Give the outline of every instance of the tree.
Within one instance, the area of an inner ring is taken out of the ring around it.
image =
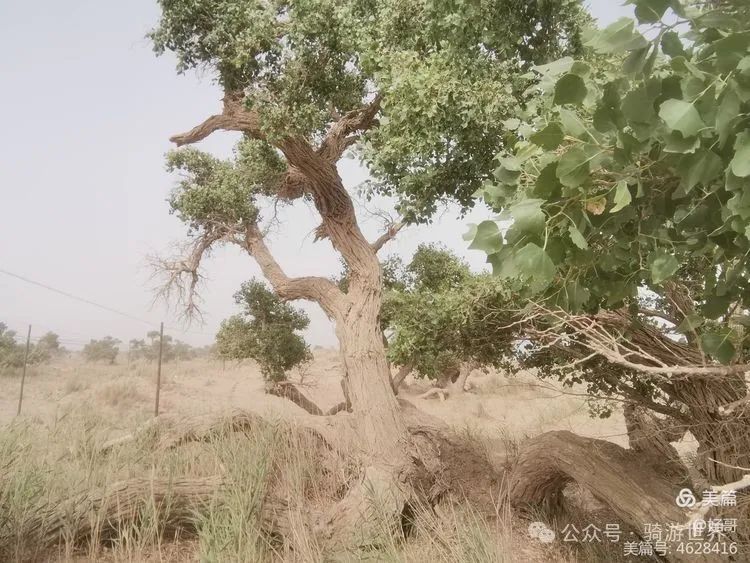
[[[6,324],[0,322],[0,366],[5,367],[19,367],[23,365],[23,350],[16,340],[16,335],[15,331],[9,330]]]
[[[567,382],[585,382],[595,395],[625,399],[652,413],[668,417],[649,421],[656,434],[677,439],[689,430],[699,442],[699,467],[709,484],[736,482],[750,464],[750,400],[746,383],[750,288],[747,259],[750,242],[750,215],[747,204],[750,187],[750,9],[745,1],[733,0],[699,4],[635,1],[639,24],[652,26],[653,39],[646,39],[627,17],[590,36],[587,44],[605,58],[594,64],[568,58],[538,68],[537,102],[530,102],[515,141],[501,151],[494,182],[485,184],[482,197],[513,225],[487,221],[473,227],[474,246],[485,250],[496,274],[510,281],[530,304],[524,334],[536,342],[536,361]],[[661,18],[670,6],[678,22],[663,23]]]
[[[26,355],[26,342],[20,343],[16,340],[16,332],[8,329],[4,323],[0,322],[0,367],[7,367],[18,368],[23,366]],[[51,355],[60,351],[58,336],[53,333],[49,332],[41,337],[37,343],[30,345],[28,356],[26,359],[28,365],[33,365],[40,364],[49,361]]]
[[[242,284],[241,289],[234,295],[235,302],[242,307],[243,312],[223,321],[216,337],[217,350],[220,358],[233,360],[254,359],[260,366],[263,377],[271,383],[284,382],[288,371],[312,359],[309,347],[298,332],[306,329],[309,325],[309,320],[306,314],[284,302],[275,294],[267,289],[265,284],[255,279]]]
[[[335,324],[364,461],[364,478],[342,502],[338,533],[351,538],[355,529],[368,536],[361,524],[366,491],[384,492],[391,501],[382,509],[395,519],[415,493],[410,480],[425,464],[416,463],[407,426],[393,394],[379,320],[382,297],[382,275],[377,253],[405,223],[428,219],[438,203],[449,197],[470,206],[471,195],[492,172],[493,146],[503,142],[508,120],[520,105],[526,82],[518,70],[580,48],[578,25],[585,16],[575,0],[461,2],[436,5],[429,0],[372,2],[306,0],[301,2],[229,0],[161,0],[161,21],[151,35],[157,52],[173,51],[180,71],[201,67],[211,68],[224,92],[222,111],[171,140],[179,146],[193,144],[220,130],[240,131],[244,136],[232,159],[225,162],[190,147],[169,155],[169,168],[183,175],[170,200],[172,210],[189,228],[192,243],[187,256],[159,264],[169,276],[165,294],[175,290],[184,297],[188,312],[196,312],[195,294],[201,260],[210,249],[222,243],[235,244],[253,257],[278,296],[285,300],[305,299],[318,303]],[[321,217],[316,239],[327,239],[346,263],[350,276],[346,292],[325,277],[289,277],[269,251],[262,228],[259,202],[265,196],[284,201],[309,200]],[[335,166],[349,148],[357,150],[373,173],[373,190],[396,195],[403,218],[373,242],[367,240],[360,229],[350,197]]]
[[[121,341],[110,336],[106,336],[99,340],[93,339],[82,348],[82,353],[86,361],[93,362],[105,361],[110,364],[114,364],[119,351],[118,345]]]
[[[59,341],[59,335],[51,331],[46,333],[41,337],[39,339],[37,343],[38,346],[44,348],[52,354],[56,354],[63,351]]]
[[[386,292],[382,316],[386,332],[390,334],[388,350],[389,359],[396,365],[405,366],[422,376],[437,381],[441,388],[452,383],[451,390],[458,393],[463,392],[467,377],[473,369],[488,366],[500,367],[512,351],[512,341],[499,338],[508,322],[505,308],[510,298],[506,284],[490,275],[471,273],[467,264],[450,251],[434,245],[420,245],[404,273],[399,286]]]
[[[160,332],[155,330],[147,332],[146,340],[140,339],[132,339],[129,343],[129,357],[133,359],[144,359],[148,361],[157,361],[159,357],[159,351],[161,346],[162,362],[168,362],[174,360],[188,360],[193,359],[196,355],[195,350],[190,346],[182,341],[173,339],[170,335],[163,335],[163,340],[160,344]]]

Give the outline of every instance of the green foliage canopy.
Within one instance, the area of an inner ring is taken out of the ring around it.
[[[246,105],[257,113],[260,127],[269,141],[294,134],[312,140],[321,138],[335,118],[359,107],[376,96],[381,96],[379,121],[359,148],[373,175],[372,190],[400,196],[402,212],[410,220],[427,219],[441,199],[451,198],[468,207],[472,195],[492,172],[493,148],[503,144],[510,127],[506,121],[523,102],[526,80],[519,78],[519,69],[581,50],[579,27],[588,18],[577,0],[460,0],[448,3],[436,0],[317,0],[256,2],[248,0],[160,0],[161,19],[150,35],[157,53],[172,51],[178,59],[178,71],[209,67],[227,93],[243,92]],[[199,157],[192,151],[185,159],[173,156],[173,166],[190,170],[198,178],[203,170],[220,185],[218,196],[204,192],[175,200],[173,207],[190,222],[205,219],[215,211],[241,218],[254,212],[236,201],[243,198],[243,188],[235,184],[239,170]],[[272,172],[273,151],[261,142],[253,156],[264,172]]]
[[[420,245],[410,263],[405,269],[401,286],[387,291],[381,315],[386,332],[390,334],[388,350],[389,358],[395,365],[411,365],[416,373],[432,379],[439,379],[449,371],[459,368],[461,363],[472,362],[480,366],[501,366],[512,352],[514,346],[513,333],[505,328],[509,323],[508,303],[512,296],[503,281],[486,274],[473,274],[466,263],[450,251],[435,245]]]
[[[530,103],[514,142],[499,151],[494,179],[484,184],[480,195],[500,215],[471,229],[472,246],[486,251],[495,274],[508,280],[528,299],[543,300],[574,312],[642,305],[644,295],[651,295],[664,314],[678,321],[674,333],[690,339],[697,335],[702,351],[723,364],[738,360],[744,347],[742,326],[750,325],[750,317],[744,314],[750,304],[748,261],[750,248],[750,7],[741,0],[726,0],[695,7],[676,0],[658,3],[636,0],[639,22],[653,27],[648,40],[627,17],[587,37],[586,44],[603,58],[597,62],[566,58],[535,68],[534,103]],[[677,311],[669,295],[677,283],[691,297],[693,311]],[[668,7],[674,11],[676,22],[661,22]]]
[[[128,354],[130,359],[144,359],[148,361],[158,361],[160,344],[160,333],[157,331],[149,331],[146,336],[146,339],[132,339],[129,343],[129,347]],[[162,346],[162,361],[167,362],[175,360],[186,361],[196,357],[197,351],[189,345],[168,335],[164,335]]]
[[[110,364],[114,364],[119,351],[118,345],[121,341],[110,336],[106,336],[99,340],[93,339],[82,348],[82,353],[85,359],[90,362],[95,362],[104,361]]]
[[[287,372],[294,367],[311,360],[312,356],[308,346],[298,332],[308,328],[309,320],[306,314],[284,302],[261,282],[254,279],[242,284],[241,289],[235,295],[235,302],[242,307],[242,312],[223,321],[216,337],[217,349],[220,358],[236,360],[253,359],[259,363],[264,378],[271,382],[285,381]]]

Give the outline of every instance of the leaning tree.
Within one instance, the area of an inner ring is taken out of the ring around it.
[[[442,200],[453,199],[468,207],[473,194],[492,173],[494,150],[508,135],[507,121],[522,102],[527,80],[520,75],[530,65],[580,50],[578,26],[585,18],[577,0],[459,2],[441,3],[430,0],[334,1],[161,0],[162,17],[151,35],[158,54],[170,50],[177,58],[179,72],[207,67],[224,91],[223,110],[171,140],[178,146],[191,145],[220,130],[243,133],[233,159],[221,160],[190,147],[170,154],[169,167],[183,175],[170,200],[172,211],[189,226],[191,247],[186,257],[162,262],[172,287],[182,291],[189,311],[195,310],[194,292],[200,278],[200,260],[217,244],[235,244],[256,261],[275,292],[284,300],[303,299],[318,303],[335,325],[354,417],[347,422],[356,434],[365,469],[357,486],[353,487],[327,527],[351,538],[354,525],[373,511],[367,509],[374,493],[382,505],[378,512],[396,517],[414,496],[416,477],[432,466],[423,447],[416,447],[389,381],[389,370],[379,322],[382,276],[377,253],[406,223],[427,220]],[[326,239],[345,262],[350,278],[346,291],[323,277],[289,277],[268,248],[259,210],[264,197],[283,202],[310,201],[320,217],[315,239]],[[367,239],[360,228],[351,198],[344,186],[336,165],[349,149],[359,151],[372,173],[372,190],[397,196],[401,219],[373,242]]]
[[[750,471],[750,400],[747,381],[750,314],[750,117],[750,10],[743,0],[698,3],[634,1],[639,23],[651,27],[651,35],[643,36],[632,19],[625,18],[588,37],[588,44],[603,56],[591,64],[567,57],[537,69],[536,101],[518,122],[516,141],[502,148],[494,181],[484,185],[483,198],[513,224],[485,221],[474,228],[475,244],[485,249],[496,274],[517,284],[529,304],[524,324],[525,336],[536,343],[536,362],[568,382],[585,382],[596,396],[625,399],[647,416],[662,455],[677,455],[668,443],[691,431],[698,443],[698,468],[709,485],[731,484]],[[615,468],[622,453],[614,451],[601,466]],[[632,507],[639,502],[634,493],[615,500]],[[568,454],[568,470],[577,445],[557,445]],[[634,413],[629,407],[629,430],[640,432]],[[598,485],[614,491],[615,479],[606,486],[603,468]],[[578,450],[578,459],[590,458],[590,445]],[[550,437],[538,453],[549,460]],[[536,495],[545,487],[529,488]],[[662,21],[669,6],[671,16]]]

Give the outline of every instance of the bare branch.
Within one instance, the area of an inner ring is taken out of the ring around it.
[[[654,317],[659,318],[668,322],[676,326],[676,325],[680,324],[678,319],[668,313],[653,309],[644,308],[640,308],[639,313],[647,317]]]
[[[170,303],[174,297],[176,302],[183,305],[183,314],[185,318],[190,319],[201,316],[201,312],[198,304],[200,300],[197,290],[199,283],[202,278],[200,271],[201,262],[208,253],[214,243],[227,239],[227,230],[216,228],[203,234],[186,246],[185,256],[171,259],[167,259],[156,257],[152,259],[152,265],[154,269],[154,277],[163,277],[164,281],[157,290],[155,300],[162,299]]]

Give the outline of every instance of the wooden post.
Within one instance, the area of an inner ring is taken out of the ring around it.
[[[159,353],[158,357],[157,378],[156,385],[155,406],[154,417],[158,416],[159,414],[160,388],[161,380],[162,356],[163,352],[163,330],[164,326],[162,321],[160,328]]]
[[[26,348],[25,350],[24,361],[20,391],[18,404],[17,415],[18,417],[21,413],[22,405],[24,389],[28,358],[30,349],[30,345],[31,325],[29,325],[27,336]]]

